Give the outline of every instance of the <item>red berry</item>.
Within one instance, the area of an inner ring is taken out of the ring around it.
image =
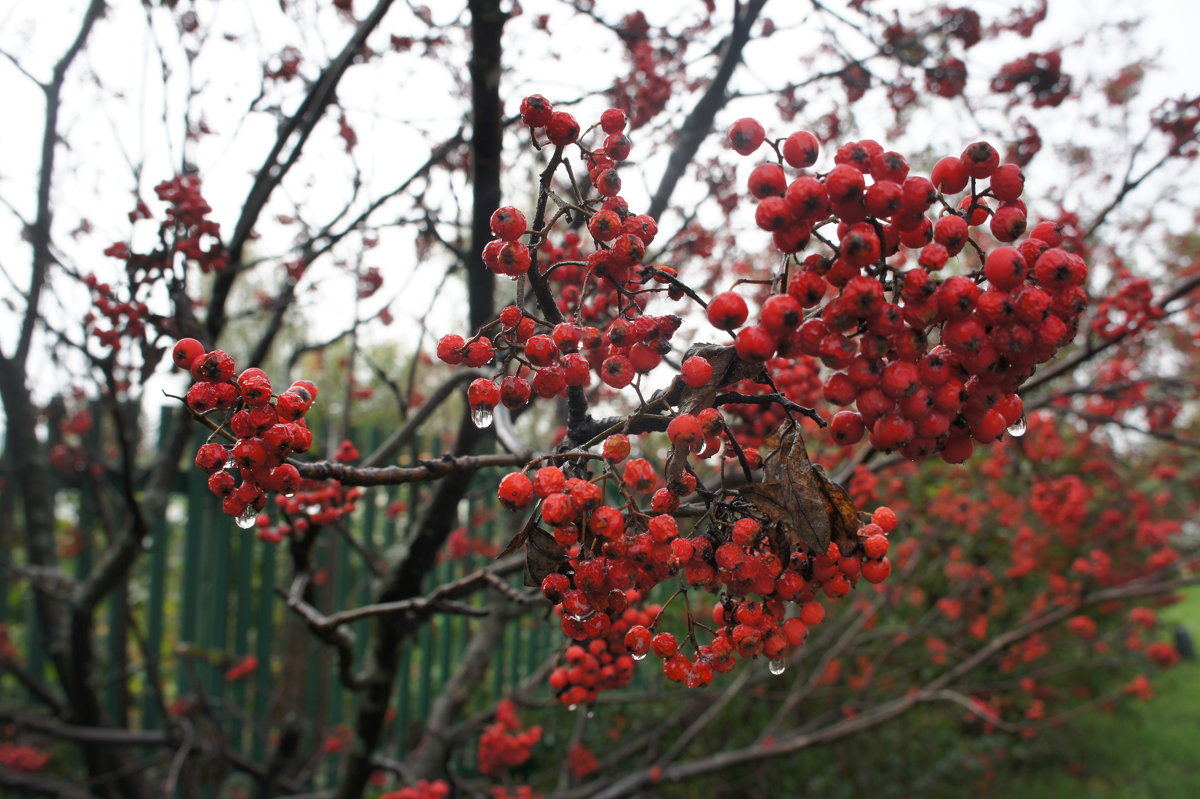
[[[218,399],[216,384],[208,382],[197,382],[190,387],[185,396],[185,401],[188,407],[194,412],[200,414],[210,411],[217,407]]]
[[[679,446],[691,447],[703,440],[704,436],[699,422],[695,416],[689,413],[684,413],[675,417],[668,423],[667,432],[668,437],[672,444]]]
[[[728,291],[719,294],[713,298],[707,309],[707,315],[711,324],[722,330],[732,330],[741,326],[746,320],[748,316],[748,310],[745,300],[739,295],[732,291]]]
[[[783,196],[787,185],[787,181],[783,169],[778,164],[770,163],[765,163],[755,167],[748,179],[748,187],[751,194],[756,198],[761,199],[771,196]]]
[[[825,184],[829,199],[833,203],[845,204],[853,202],[861,198],[865,189],[865,181],[862,171],[849,164],[838,164],[826,175]]]
[[[632,381],[635,371],[632,363],[629,358],[621,355],[614,355],[604,360],[601,366],[600,373],[602,381],[613,388],[620,389],[629,385]]]
[[[738,120],[729,127],[727,134],[728,146],[740,154],[745,156],[751,154],[761,146],[765,139],[765,132],[761,124],[753,118],[744,118]]]
[[[225,468],[228,457],[225,447],[217,443],[208,443],[200,447],[195,458],[195,465],[203,471],[211,475]]]
[[[967,146],[960,157],[966,172],[969,176],[978,179],[988,178],[995,172],[999,164],[999,155],[995,148],[986,142],[976,142]]]
[[[761,200],[756,207],[755,216],[756,225],[761,229],[767,231],[776,231],[781,230],[788,226],[792,220],[789,205],[782,196],[768,196]]]
[[[484,408],[488,409],[493,408],[500,402],[501,392],[494,382],[487,378],[476,378],[468,387],[468,402],[472,409]]]
[[[514,472],[505,476],[500,482],[498,490],[498,498],[503,505],[510,510],[519,510],[528,506],[533,498],[533,485],[528,476],[520,472]]]
[[[445,363],[452,365],[462,364],[463,359],[463,352],[461,351],[465,344],[465,340],[461,335],[453,334],[447,334],[440,339],[437,346],[436,353],[438,358]]]
[[[966,244],[969,236],[969,226],[964,218],[956,214],[942,216],[934,225],[933,232],[934,241],[945,247],[949,255],[957,255]]]
[[[777,337],[764,327],[757,325],[744,327],[739,333],[736,338],[735,346],[738,357],[745,361],[752,362],[764,362],[769,359],[775,354],[777,347]]]
[[[497,209],[491,216],[490,223],[492,233],[504,241],[516,241],[526,230],[526,218],[519,209],[511,206],[506,206]]]
[[[580,127],[577,121],[571,114],[564,112],[553,112],[546,124],[546,134],[551,143],[557,146],[566,146],[576,141],[580,133]]]
[[[1016,201],[1023,192],[1024,178],[1019,165],[1009,163],[997,168],[991,177],[990,184],[993,195],[998,199],[1004,202]]]
[[[624,460],[630,454],[631,446],[629,438],[623,434],[613,434],[606,438],[603,444],[602,453],[605,459],[611,463],[617,463]]]
[[[570,588],[569,578],[565,575],[558,573],[551,573],[544,578],[541,584],[541,590],[544,596],[550,601],[556,604],[560,602],[563,596]]]
[[[844,410],[835,413],[830,422],[830,432],[835,442],[841,445],[852,445],[858,443],[862,438],[865,432],[865,427],[862,417],[853,411]]]
[[[1027,270],[1027,265],[1024,258],[1018,249],[1010,246],[996,248],[989,252],[985,261],[984,272],[987,279],[995,288],[1003,292],[1011,292],[1024,282]]]
[[[480,336],[465,347],[463,362],[468,366],[474,368],[480,367],[490,362],[494,355],[494,349],[491,340],[485,336]]]
[[[528,405],[532,392],[529,382],[525,379],[513,376],[506,376],[503,380],[500,387],[500,401],[507,409],[516,410]]]
[[[193,361],[190,368],[195,381],[220,382],[228,381],[233,378],[236,368],[234,359],[222,350],[214,350],[200,356]]]
[[[520,105],[520,112],[523,123],[532,127],[543,127],[547,125],[553,113],[553,105],[542,96],[536,94],[524,98]]]
[[[1012,204],[999,207],[992,216],[989,225],[991,233],[999,242],[1014,242],[1024,231],[1027,223],[1025,211],[1019,207]]]
[[[962,159],[952,156],[948,156],[938,161],[931,172],[930,179],[936,189],[945,194],[955,194],[963,190],[967,185],[969,177]]]
[[[816,163],[819,151],[819,143],[815,135],[807,131],[798,131],[787,137],[782,147],[782,154],[786,163],[795,168],[803,169],[810,167]]]
[[[667,632],[663,632],[654,636],[652,640],[651,646],[655,655],[661,658],[669,658],[676,654],[678,648],[676,638],[672,633]]]
[[[531,255],[527,246],[519,241],[507,241],[500,249],[496,257],[496,271],[502,274],[515,277],[527,273],[531,264]]]
[[[623,232],[621,218],[612,210],[600,210],[592,216],[588,223],[589,232],[597,241],[606,242],[610,241]]]
[[[881,583],[891,574],[891,563],[889,559],[885,557],[879,560],[869,560],[862,565],[862,574],[863,578],[872,583]]]
[[[268,402],[272,396],[271,385],[268,377],[262,369],[252,367],[243,371],[237,378],[237,384],[244,402],[248,405],[255,406],[262,405]]]
[[[545,367],[556,361],[559,354],[559,348],[554,338],[550,335],[539,334],[530,337],[525,343],[524,354],[531,364],[538,367]]]
[[[639,656],[644,656],[650,649],[652,636],[649,630],[644,626],[639,624],[631,627],[626,634],[624,640],[625,647],[633,654]]]
[[[617,134],[624,130],[626,123],[626,115],[624,111],[614,108],[609,108],[602,113],[600,119],[600,124],[603,131],[607,134]]]
[[[709,361],[701,356],[691,356],[682,362],[681,371],[684,382],[689,386],[694,388],[702,386],[708,383],[712,376],[713,370]]]
[[[868,558],[876,560],[881,558],[887,554],[889,547],[889,542],[887,537],[880,532],[869,536],[863,542],[864,552]]]
[[[182,369],[190,370],[192,363],[199,357],[204,354],[204,347],[199,341],[193,338],[185,338],[178,341],[173,349],[172,355],[172,359],[176,367]]]
[[[628,158],[632,148],[632,144],[629,138],[622,133],[616,132],[607,136],[602,148],[605,155],[606,155],[615,162],[621,162]]]
[[[894,511],[889,506],[879,506],[872,515],[872,523],[880,527],[884,533],[889,533],[895,530],[898,523],[898,519]]]

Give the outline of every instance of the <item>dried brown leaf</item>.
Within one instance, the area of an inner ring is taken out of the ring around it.
[[[795,546],[801,545],[810,552],[824,553],[830,542],[849,545],[842,548],[847,552],[856,539],[858,514],[846,490],[829,480],[824,471],[809,460],[800,429],[788,422],[778,433],[778,445],[765,464],[763,481],[741,487],[739,494],[751,507],[754,514],[767,522],[767,534],[777,557],[786,558]]]
[[[526,538],[525,545],[526,557],[524,573],[524,582],[526,586],[539,587],[546,576],[557,571],[566,558],[566,553],[552,535],[539,527],[534,527]]]

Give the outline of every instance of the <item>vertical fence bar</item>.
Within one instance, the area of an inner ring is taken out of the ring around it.
[[[151,530],[151,548],[149,560],[148,588],[146,614],[146,646],[148,656],[156,660],[161,674],[164,654],[164,626],[167,580],[169,566],[170,528],[167,522],[167,512],[170,506],[170,498],[164,512],[154,523]],[[166,719],[157,718],[159,714],[153,691],[147,690],[143,692],[142,711],[142,723],[145,729],[166,724]]]
[[[183,542],[182,583],[177,594],[180,604],[180,626],[177,644],[199,645],[198,633],[199,627],[198,613],[200,605],[203,544],[206,534],[207,504],[206,487],[201,485],[198,473],[194,472],[187,485],[187,511]],[[187,672],[179,662],[177,672],[177,683],[180,694],[190,694],[192,688],[187,682]]]
[[[233,654],[238,659],[249,656],[250,638],[254,622],[254,602],[253,571],[255,551],[260,543],[252,529],[236,536],[236,553],[235,580],[236,586],[233,598],[236,607],[232,648]],[[237,681],[232,687],[231,700],[237,711],[238,724],[229,730],[230,738],[237,743],[239,750],[244,746],[248,730],[245,721],[250,721],[252,727],[254,719],[248,710],[247,696],[250,680],[244,678]]]
[[[254,632],[256,649],[259,665],[255,678],[254,705],[253,715],[257,733],[253,737],[253,755],[256,762],[262,762],[266,749],[265,736],[257,732],[265,729],[271,705],[274,666],[272,656],[274,639],[276,598],[274,594],[276,579],[276,545],[263,544],[258,546],[260,583],[257,595],[257,621]]]

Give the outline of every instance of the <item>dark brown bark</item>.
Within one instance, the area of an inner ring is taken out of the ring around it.
[[[499,93],[503,27],[507,17],[501,10],[499,0],[470,0],[472,35],[471,75],[473,132],[471,138],[473,201],[470,253],[467,275],[470,324],[474,330],[491,319],[493,311],[494,284],[490,272],[483,266],[479,253],[490,234],[490,217],[500,199],[500,156],[503,134]],[[373,626],[368,671],[355,724],[355,739],[336,799],[360,799],[372,771],[371,761],[381,741],[404,643],[418,627],[403,615],[378,617]],[[433,567],[437,554],[456,523],[458,507],[470,485],[473,474],[458,472],[444,477],[434,489],[418,529],[407,550],[392,571],[377,602],[391,602],[420,596],[424,576]],[[453,456],[467,456],[492,437],[491,431],[476,429],[465,412],[460,425]]]

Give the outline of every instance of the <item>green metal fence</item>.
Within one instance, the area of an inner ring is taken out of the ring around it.
[[[313,788],[324,787],[338,772],[338,730],[353,723],[356,697],[339,683],[335,656],[292,617],[279,593],[292,579],[286,544],[265,543],[254,532],[238,528],[207,490],[204,474],[189,467],[172,493],[164,517],[155,520],[146,550],[124,585],[100,609],[94,629],[98,685],[112,723],[138,730],[163,730],[170,721],[163,714],[189,714],[199,702],[230,748],[261,764],[269,754],[268,734],[289,710],[301,722],[308,748],[325,747],[330,752],[310,781]],[[425,625],[404,652],[386,757],[402,759],[414,730],[455,668],[478,620],[459,615],[439,615]],[[79,577],[87,574],[108,542],[99,522],[104,511],[103,483],[84,482],[59,489],[60,522],[62,569]],[[420,510],[421,487],[411,485],[368,490],[346,522],[348,532],[386,563]],[[326,613],[371,602],[373,579],[361,556],[342,535],[325,528],[312,552],[318,568],[315,603]],[[529,613],[507,627],[479,701],[489,701],[511,690],[562,644],[553,623]],[[31,675],[49,685],[57,683],[36,634],[28,581],[4,579],[0,586],[0,618]],[[470,525],[470,536],[502,547],[512,519],[491,517],[491,491],[464,502],[459,522]],[[491,561],[479,554],[442,561],[429,576],[425,589],[465,575]],[[0,675],[0,704],[33,708],[36,703],[12,677]],[[229,666],[248,654],[258,658],[258,668],[243,679],[227,680]],[[364,662],[369,620],[352,623],[358,664]],[[375,431],[359,431],[356,439],[368,446],[383,437]],[[408,502],[408,510],[398,516],[385,511],[398,498]],[[3,558],[21,550],[15,532]],[[495,482],[482,473],[476,481],[481,491]],[[5,576],[21,563],[0,562]],[[423,457],[440,454],[416,449],[411,454]],[[304,674],[301,685],[291,682],[296,673]],[[289,695],[300,707],[288,707]]]

